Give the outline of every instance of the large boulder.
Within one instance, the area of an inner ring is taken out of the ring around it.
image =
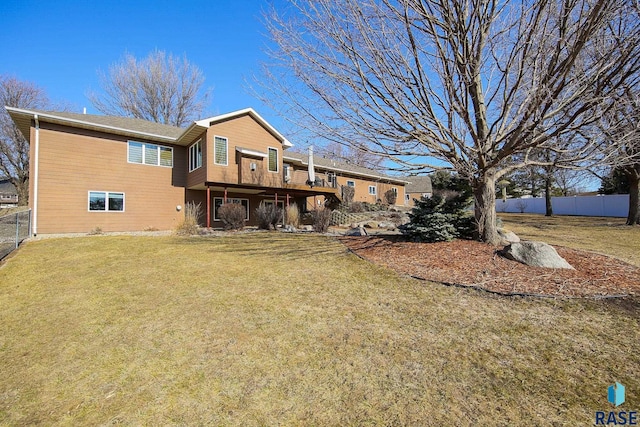
[[[509,259],[517,261],[527,265],[538,267],[553,268],[574,269],[564,258],[560,257],[553,247],[545,243],[541,242],[526,241],[513,243],[507,246],[501,251],[501,255]]]
[[[500,237],[503,245],[507,245],[512,243],[516,243],[520,242],[520,238],[513,232],[506,229],[500,228],[498,228],[498,234]]]

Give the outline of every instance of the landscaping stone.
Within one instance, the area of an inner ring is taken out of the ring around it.
[[[378,226],[379,225],[375,222],[373,221],[369,221],[365,223],[362,225],[366,228],[377,228]]]
[[[502,244],[507,245],[507,244],[516,243],[520,242],[520,238],[513,232],[506,229],[500,228],[499,227],[498,232],[499,235],[502,240]]]
[[[364,227],[363,226],[359,226],[359,227],[352,228],[345,233],[346,236],[367,236],[368,234]]]
[[[553,247],[545,243],[541,242],[526,241],[513,243],[505,247],[500,254],[509,259],[517,261],[530,266],[550,268],[574,269],[564,258],[560,257]]]
[[[377,224],[378,229],[379,228],[388,229],[392,230],[396,228],[396,225],[392,222],[381,222]]]

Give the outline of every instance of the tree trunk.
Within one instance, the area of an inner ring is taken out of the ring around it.
[[[28,206],[29,190],[29,183],[28,179],[24,181],[18,180],[20,179],[11,180],[11,181],[15,188],[18,196],[18,206]]]
[[[547,174],[547,176],[545,179],[545,203],[546,209],[545,216],[552,216],[553,214],[552,202],[551,195],[551,187],[552,181],[551,177]]]
[[[496,219],[496,212],[495,208],[496,204],[495,187],[495,171],[485,171],[483,175],[475,180],[473,184],[474,198],[475,219],[477,227],[477,238],[482,241],[491,244],[498,244],[501,240],[497,232]]]
[[[640,224],[640,174],[637,170],[636,173],[631,174],[627,174],[628,179],[629,183],[629,209],[626,224],[631,225]]]

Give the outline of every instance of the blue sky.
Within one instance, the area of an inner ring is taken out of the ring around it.
[[[32,82],[43,88],[54,102],[68,102],[75,112],[81,112],[84,106],[89,114],[100,114],[91,104],[85,95],[90,91],[99,91],[98,70],[107,71],[110,65],[120,60],[126,51],[141,59],[156,49],[179,55],[186,55],[189,61],[198,66],[206,77],[205,86],[213,89],[206,115],[220,114],[248,107],[252,107],[277,129],[284,131],[285,122],[266,106],[247,92],[245,81],[259,74],[260,62],[267,60],[264,49],[268,42],[261,15],[269,6],[267,0],[172,1],[168,0],[85,1],[59,0],[48,2],[33,0],[0,0],[0,73]]]

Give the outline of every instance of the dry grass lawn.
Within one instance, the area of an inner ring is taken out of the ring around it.
[[[574,216],[559,216],[545,217],[544,215],[497,213],[503,221],[505,227],[515,232],[520,238],[528,240],[539,240],[551,244],[587,250],[615,257],[640,267],[640,226],[625,226],[625,218],[586,217]]]
[[[611,410],[606,394],[607,386],[617,380],[627,386],[627,402],[616,410],[640,410],[640,316],[635,302],[558,301],[500,297],[408,279],[355,257],[332,238],[255,232],[215,238],[101,236],[28,242],[0,268],[0,424],[5,425],[337,425],[593,425],[596,410]]]

